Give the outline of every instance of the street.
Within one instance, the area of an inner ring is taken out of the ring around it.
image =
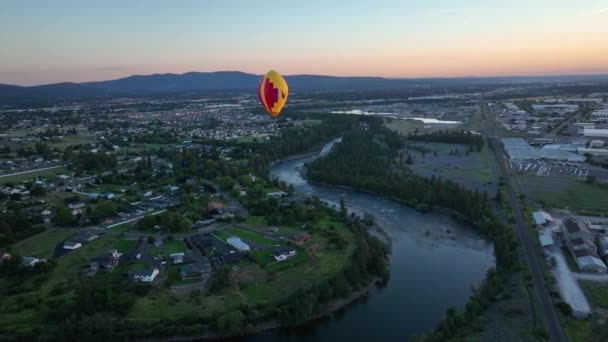
[[[550,341],[566,342],[567,338],[564,331],[562,323],[557,313],[544,278],[544,272],[537,254],[536,242],[535,241],[536,237],[531,234],[525,221],[520,207],[515,189],[513,180],[505,165],[503,155],[502,145],[499,139],[495,135],[494,114],[488,111],[486,105],[482,105],[482,111],[485,115],[484,126],[484,130],[490,146],[492,148],[499,171],[505,182],[508,201],[511,207],[513,216],[515,220],[515,230],[518,236],[521,248],[521,252],[525,258],[528,269],[532,278],[535,297],[538,298],[539,308],[539,313],[542,318]]]

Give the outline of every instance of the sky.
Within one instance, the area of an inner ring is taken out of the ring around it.
[[[113,79],[135,74],[176,73],[203,71],[236,70],[261,74],[272,68],[284,74],[319,74],[345,76],[378,76],[394,78],[593,74],[608,74],[608,0],[488,0],[438,1],[380,0],[370,1],[348,0],[286,0],[282,1],[192,0],[161,1],[151,0],[48,0],[0,0],[0,84],[32,85],[70,81],[77,82]]]

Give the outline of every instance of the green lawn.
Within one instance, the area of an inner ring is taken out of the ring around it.
[[[569,317],[561,316],[565,322],[564,327],[565,327],[565,331],[569,341],[575,342],[582,341],[588,341],[589,334],[590,330],[590,325],[588,320],[577,320]]]
[[[545,207],[562,208],[566,208],[579,213],[595,215],[608,214],[608,209],[604,203],[606,198],[608,198],[608,187],[595,184],[589,184],[585,182],[566,177],[559,177],[555,176],[547,177],[540,177],[532,175],[516,175],[515,179],[519,190],[525,194],[528,199],[538,202],[538,204]]]
[[[125,223],[125,224],[118,225],[111,228],[108,230],[115,232],[125,232],[129,230],[129,225]]]
[[[75,234],[75,232],[70,230],[49,230],[36,235],[18,243],[13,246],[14,250],[21,256],[30,256],[46,258],[50,258],[53,254],[53,252],[58,243]]]
[[[580,281],[581,286],[590,302],[595,305],[602,306],[600,307],[608,308],[608,285],[591,281]]]
[[[297,255],[284,261],[271,264],[262,268],[268,272],[276,272],[292,268],[302,263],[306,262],[309,258],[308,254],[305,251],[297,249]]]
[[[183,242],[178,240],[169,240],[171,241],[166,240],[162,246],[158,247],[149,247],[146,249],[146,253],[151,256],[155,256],[163,252],[167,257],[171,254],[185,252],[186,250],[185,246]]]
[[[71,136],[66,136],[62,139],[57,141],[53,141],[51,144],[54,148],[55,147],[62,149],[72,145],[75,145],[88,144],[96,142],[96,140],[94,137],[84,136],[73,135]]]
[[[9,176],[0,176],[0,183],[4,184],[7,183],[16,183],[33,180],[38,177],[46,177],[55,176],[55,175],[68,173],[67,169],[63,167],[58,167],[60,168],[55,168],[47,170],[29,172],[21,174]]]
[[[256,252],[250,254],[251,258],[259,265],[263,267],[264,266],[273,262],[275,262],[273,258],[270,254],[270,249],[266,249]]]
[[[276,241],[257,233],[239,228],[236,228],[228,228],[220,231],[216,231],[215,235],[223,241],[226,242],[228,237],[233,236],[239,236],[242,240],[255,242],[268,245],[272,245],[276,244]]]
[[[117,246],[113,247],[117,249],[119,253],[125,253],[134,248],[137,242],[138,241],[132,240],[121,240],[115,245]]]

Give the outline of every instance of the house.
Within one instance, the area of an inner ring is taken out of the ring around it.
[[[156,247],[160,247],[164,244],[164,240],[162,236],[158,235],[157,234],[154,238],[154,246]]]
[[[176,253],[170,254],[170,257],[173,264],[180,264],[184,262],[184,255],[186,255],[182,252],[183,253]]]
[[[80,242],[72,241],[65,241],[63,247],[64,249],[73,250],[74,250],[78,249],[82,247],[82,245]]]
[[[553,236],[552,235],[552,231],[548,229],[548,230],[545,231],[539,234],[539,239],[542,247],[550,246],[554,244]]]
[[[99,236],[99,235],[84,231],[86,232],[80,232],[75,236],[70,239],[70,241],[84,243],[88,243],[100,237]]]
[[[310,240],[310,236],[305,232],[301,232],[287,237],[286,239],[299,245],[303,244],[309,241]]]
[[[209,277],[211,270],[211,265],[207,262],[198,263],[180,266],[180,275],[182,280],[201,278],[205,277]]]
[[[598,237],[598,249],[601,256],[607,257],[608,255],[608,236],[600,236],[602,237]]]
[[[267,193],[267,197],[272,198],[280,198],[288,194],[285,192],[281,191],[277,191],[275,192],[271,192]]]
[[[603,273],[607,273],[608,269],[604,263],[595,252],[588,250],[578,250],[573,253],[575,257],[575,261],[581,270],[586,272]]]
[[[44,262],[46,262],[46,259],[41,259],[34,257],[23,257],[22,260],[22,264],[27,267],[32,267],[39,263]]]
[[[96,271],[101,269],[110,270],[114,269],[118,265],[121,254],[115,249],[110,249],[106,255],[100,256],[95,257],[91,258],[89,266],[92,271]]]
[[[156,277],[159,273],[159,269],[157,268],[152,268],[148,269],[144,269],[132,270],[128,272],[128,276],[134,281],[147,282],[153,282]]]
[[[287,260],[287,259],[295,256],[296,254],[296,250],[292,248],[290,248],[286,246],[277,245],[275,246],[274,246],[270,254],[277,262],[281,262]]]
[[[84,212],[85,206],[86,206],[84,202],[73,202],[75,203],[70,203],[68,204],[68,208],[72,211],[72,215],[76,215],[81,214]]]
[[[50,222],[50,219],[52,215],[52,212],[50,210],[46,209],[41,212],[41,216],[44,222],[46,223]]]
[[[207,206],[208,210],[216,210],[220,211],[224,209],[224,204],[220,202],[209,202]]]
[[[573,218],[569,218],[563,221],[562,231],[563,231],[566,238],[568,239],[583,238],[592,239],[593,237],[589,229],[586,224],[577,220]]]
[[[8,261],[12,259],[12,255],[10,253],[6,252],[2,251],[4,252],[0,252],[0,263],[1,265],[4,261]]]
[[[210,225],[216,222],[216,220],[214,219],[209,219],[205,220],[200,220],[194,223],[192,227],[195,228],[202,228]]]
[[[543,226],[551,223],[553,220],[552,216],[548,213],[538,210],[540,211],[537,211],[532,214],[533,218],[534,221],[537,226]]]
[[[239,237],[235,236],[231,236],[227,238],[227,243],[235,248],[239,251],[250,251],[250,248],[248,244],[242,241]]]

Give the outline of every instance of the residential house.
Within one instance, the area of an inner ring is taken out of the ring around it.
[[[106,255],[91,258],[90,263],[90,269],[93,271],[102,270],[100,269],[108,270],[112,270],[118,265],[121,254],[115,249],[110,249]]]
[[[206,277],[207,278],[209,277],[211,270],[210,264],[207,262],[203,262],[199,263],[191,264],[180,266],[180,275],[182,280],[202,278]]]
[[[152,268],[148,269],[142,269],[132,270],[128,272],[128,276],[134,281],[147,282],[153,282],[156,277],[159,273],[159,269],[157,268]]]
[[[606,258],[607,256],[608,258],[608,236],[601,236],[599,237],[598,238],[598,248],[600,255],[601,255]]]
[[[208,210],[215,210],[219,212],[220,212],[224,209],[225,205],[223,203],[219,202],[209,202],[207,206]]]
[[[74,250],[78,249],[82,247],[82,243],[74,241],[65,241],[63,247],[64,249],[73,250]]]
[[[310,240],[310,236],[305,232],[302,232],[286,237],[287,240],[295,243],[299,245],[303,244],[309,241]]]
[[[227,238],[227,243],[235,248],[239,251],[250,251],[250,248],[248,244],[242,241],[239,237],[235,236],[231,236]]]
[[[46,262],[46,259],[41,259],[34,257],[23,257],[22,260],[22,264],[27,267],[32,267],[39,263],[44,262]]]
[[[0,264],[4,263],[2,262],[8,261],[12,259],[12,255],[10,253],[3,251],[1,252],[0,253]]]
[[[538,210],[540,211],[537,211],[532,214],[533,218],[534,221],[537,226],[544,226],[549,224],[554,221],[553,220],[552,216],[548,213],[543,211]]]
[[[86,205],[84,202],[80,201],[79,202],[75,202],[71,203],[68,204],[68,208],[72,211],[72,215],[76,215],[81,214],[83,213]]]
[[[183,253],[176,253],[170,254],[170,258],[173,264],[180,264],[184,262],[184,255],[186,255],[182,252]]]
[[[160,235],[156,235],[154,238],[154,246],[157,247],[161,247],[164,243],[164,238]]]
[[[84,243],[88,243],[100,237],[99,236],[98,234],[97,234],[85,231],[81,231],[83,232],[80,232],[75,236],[70,239],[70,241]]]
[[[271,255],[277,262],[281,262],[287,260],[287,259],[295,256],[296,254],[296,250],[292,248],[290,248],[286,246],[277,245],[272,248]]]
[[[586,224],[573,218],[569,218],[563,221],[562,231],[567,239],[584,238],[591,239],[593,238],[592,234]]]
[[[608,269],[604,262],[600,259],[596,252],[588,250],[582,250],[574,251],[575,260],[577,264],[581,270],[586,272],[603,273],[607,273]]]

